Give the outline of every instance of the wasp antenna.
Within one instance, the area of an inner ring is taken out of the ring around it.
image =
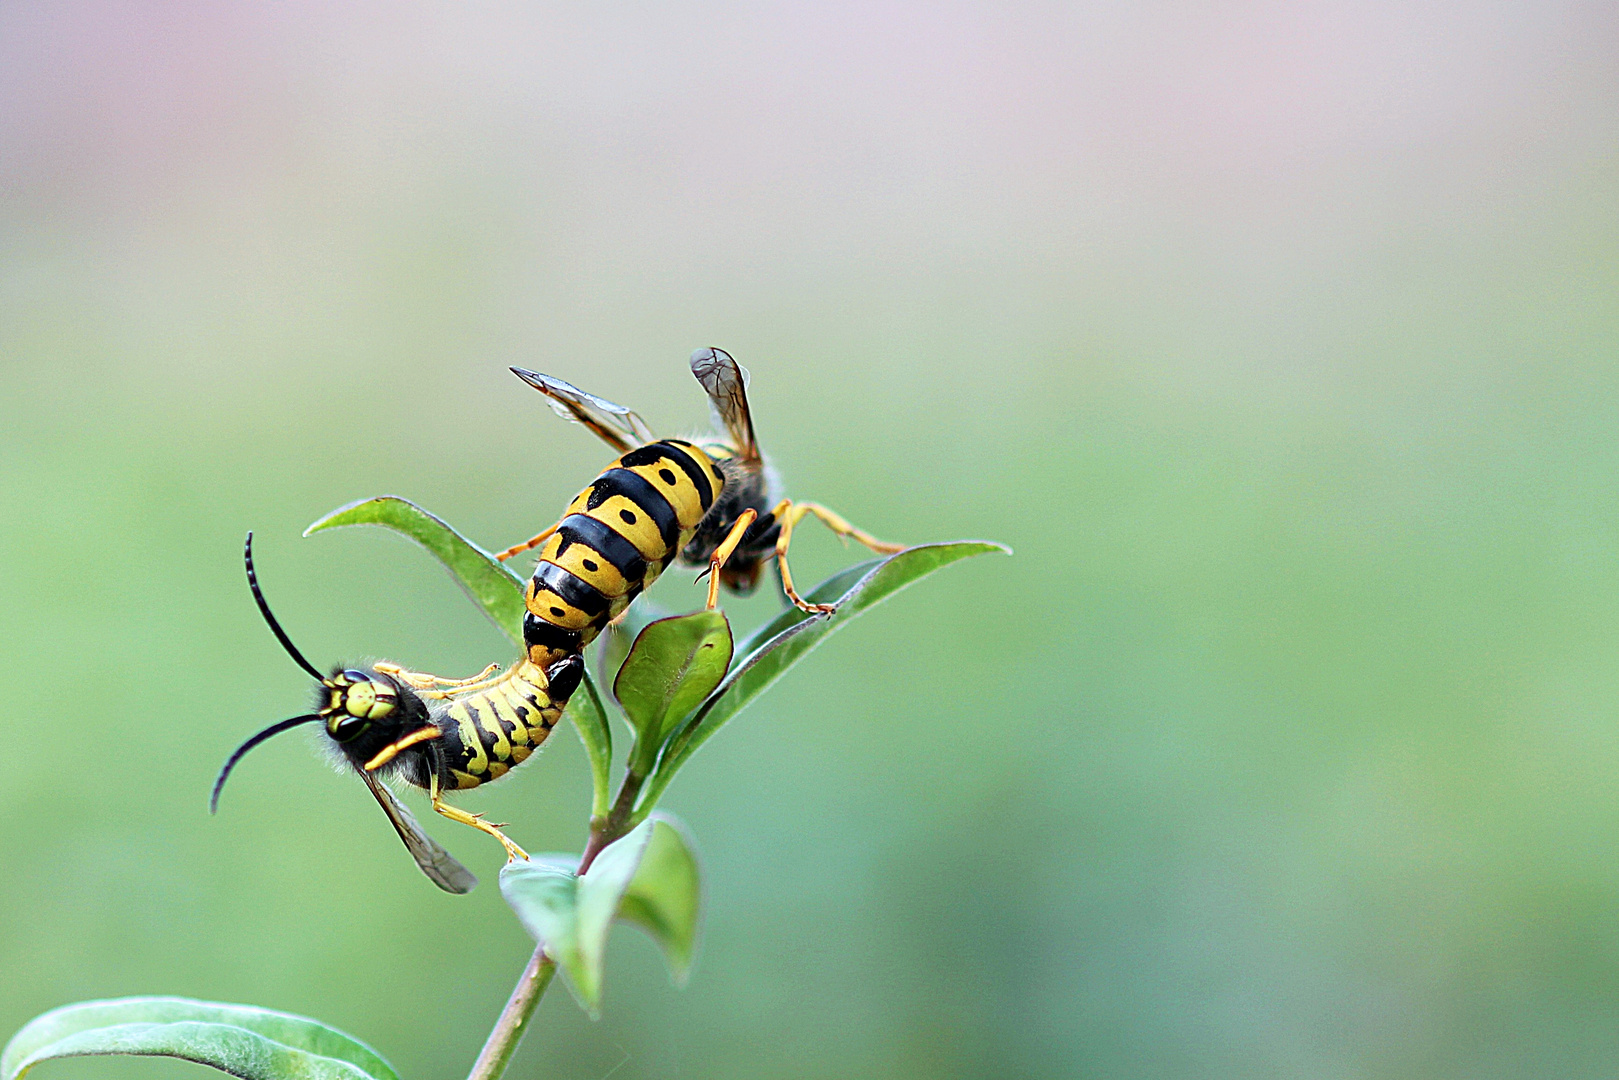
[[[257,581],[253,560],[252,547],[253,533],[249,531],[246,538],[244,554],[247,578],[254,598],[262,615],[280,643],[297,664],[319,681],[324,681],[324,677],[294,646],[273,615]]]
[[[210,813],[216,813],[218,800],[223,787],[234,766],[249,751],[264,741],[293,727],[320,719],[319,714],[308,714],[279,722],[253,735],[232,753],[223,767],[213,787],[210,798]]]

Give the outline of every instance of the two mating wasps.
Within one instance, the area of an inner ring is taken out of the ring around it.
[[[832,605],[806,603],[794,587],[786,556],[795,525],[807,514],[880,554],[903,549],[873,538],[824,506],[779,497],[772,471],[759,450],[746,394],[747,373],[725,351],[709,348],[693,352],[690,368],[709,398],[717,432],[700,442],[656,437],[638,414],[551,377],[516,367],[510,370],[547,397],[556,413],[587,428],[621,455],[571,501],[559,522],[496,557],[504,561],[538,547],[538,561],[525,589],[524,652],[502,673],[496,663],[469,679],[446,679],[381,662],[368,671],[341,667],[324,676],[298,650],[274,618],[257,580],[249,532],[244,553],[248,582],[259,611],[284,649],[316,682],[313,711],[278,722],[251,736],[227,760],[211,792],[211,811],[236,763],[255,746],[293,727],[318,723],[333,756],[357,771],[422,871],[443,890],[464,894],[477,883],[474,876],[429,836],[383,782],[393,778],[427,791],[435,812],[496,837],[512,859],[528,856],[496,826],[445,801],[444,792],[473,788],[502,777],[544,743],[584,674],[583,650],[674,562],[707,569],[707,608],[716,608],[720,586],[744,596],[755,588],[766,563],[774,557],[785,599],[811,614],[830,613]]]

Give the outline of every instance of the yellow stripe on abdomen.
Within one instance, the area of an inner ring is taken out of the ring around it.
[[[649,482],[669,503],[682,530],[696,527],[707,511],[694,484],[686,474],[675,462],[664,457],[653,463],[626,467]]]

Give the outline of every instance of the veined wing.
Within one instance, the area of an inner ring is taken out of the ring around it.
[[[727,352],[716,348],[705,348],[693,352],[690,363],[693,373],[708,394],[716,422],[730,437],[741,460],[753,462],[759,461],[761,457],[757,444],[746,395],[747,373]]]
[[[361,770],[360,774],[419,867],[438,887],[450,893],[463,894],[470,892],[477,883],[477,878],[434,840],[424,832],[408,808],[398,801],[383,783],[371,773]]]
[[[513,373],[546,396],[553,410],[563,418],[583,425],[616,450],[623,453],[656,440],[655,436],[642,418],[633,411],[581,390],[562,380],[521,368],[511,367]]]

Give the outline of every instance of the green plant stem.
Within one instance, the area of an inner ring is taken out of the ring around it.
[[[543,944],[537,946],[490,1034],[467,1080],[499,1080],[521,1041],[529,1020],[555,974],[557,964],[546,955]],[[645,775],[632,769],[625,777],[616,801],[605,819],[593,818],[589,838],[576,874],[583,875],[604,848],[633,829],[636,798],[646,779]]]
[[[520,1043],[528,1022],[556,971],[556,964],[545,955],[542,945],[535,950],[472,1069],[468,1080],[499,1080]]]
[[[630,831],[636,825],[634,812],[636,799],[646,778],[645,774],[632,767],[625,777],[616,801],[599,828],[593,827],[577,872],[580,876],[587,871],[601,850]]]

